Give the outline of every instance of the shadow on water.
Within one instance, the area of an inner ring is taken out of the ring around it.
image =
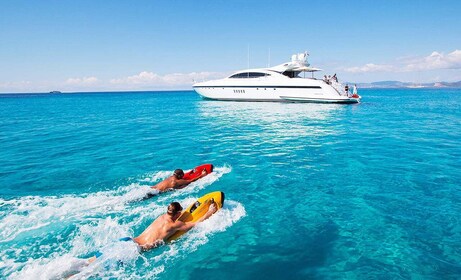
[[[224,271],[221,266],[215,267],[210,264],[215,260],[207,259],[208,263],[187,272],[187,277],[191,279],[199,278],[210,279],[217,275],[225,279],[235,277],[239,279],[313,279],[318,278],[317,269],[325,265],[328,261],[329,256],[335,242],[338,238],[338,227],[333,221],[329,220],[315,228],[310,232],[300,231],[290,238],[298,241],[293,244],[281,243],[276,246],[269,246],[260,244],[250,247],[248,245],[244,248],[245,252],[241,252],[237,254],[238,258],[233,261],[235,265],[229,262]],[[174,276],[175,272],[168,276]],[[219,257],[216,257],[218,262]]]

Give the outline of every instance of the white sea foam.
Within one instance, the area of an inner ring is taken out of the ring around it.
[[[88,263],[86,260],[80,259],[74,257],[69,254],[68,254],[52,259],[43,258],[41,259],[29,259],[26,266],[22,270],[14,272],[10,275],[10,279],[63,279],[77,273],[82,270],[86,267]]]
[[[139,181],[144,182],[153,183],[158,181],[163,180],[172,175],[173,171],[158,171],[160,172],[151,173],[144,175],[147,176]]]
[[[222,232],[246,215],[246,211],[242,204],[235,201],[230,200],[225,202],[223,208],[208,219],[194,227],[182,240],[177,240],[180,245],[182,250],[191,251],[195,251],[199,246],[204,244],[208,242],[209,236],[219,232]]]
[[[134,243],[116,241],[121,237],[139,234],[139,230],[165,212],[165,206],[173,199],[179,201],[183,205],[190,205],[197,197],[196,193],[217,181],[223,175],[232,171],[230,166],[216,167],[214,172],[182,189],[162,194],[153,199],[141,201],[152,189],[141,182],[134,183],[111,190],[87,194],[43,197],[31,196],[8,200],[0,199],[0,209],[5,212],[0,217],[0,246],[5,249],[0,252],[0,267],[3,275],[13,279],[59,279],[67,277],[77,270],[82,271],[71,279],[87,278],[91,276],[140,279],[154,277],[165,270],[164,263],[156,261],[166,259],[175,260],[178,254],[183,254],[207,242],[208,235],[224,230],[246,214],[242,204],[227,200],[223,209],[182,237],[185,241],[166,245],[167,249],[154,258],[147,259],[131,247]],[[76,257],[89,257],[97,251],[102,251],[103,257],[91,265],[82,264]],[[139,260],[144,261],[144,266],[149,268],[141,275],[136,274],[135,261],[139,267]],[[154,174],[153,178],[160,179],[166,175],[167,171],[160,171]],[[33,254],[29,254],[33,248],[39,248]],[[125,264],[120,267],[120,263],[113,260],[120,260]],[[135,271],[126,272],[127,268]]]
[[[84,194],[80,196],[70,195],[59,197],[50,197],[30,196],[11,201],[1,200],[0,205],[9,207],[10,214],[0,218],[0,243],[14,240],[19,235],[42,228],[46,231],[46,225],[55,224],[59,220],[63,225],[69,224],[82,219],[100,215],[102,213],[106,214],[117,213],[124,213],[127,207],[127,203],[141,200],[150,194],[158,194],[158,191],[152,189],[148,186],[133,183],[127,186],[124,186],[112,191],[103,191],[90,194]],[[231,166],[217,167],[211,174],[194,182],[184,189],[174,191],[159,197],[160,203],[185,194],[195,193],[214,183],[224,174],[231,172]],[[166,171],[159,171],[153,178],[162,178]]]
[[[56,253],[47,258],[30,259],[19,269],[10,275],[10,279],[61,279],[72,275],[71,279],[85,279],[89,277],[136,279],[152,278],[163,272],[165,268],[164,263],[171,262],[183,257],[208,242],[210,236],[225,230],[246,215],[243,205],[235,201],[226,201],[223,208],[207,220],[198,225],[178,240],[170,244],[165,245],[167,248],[157,255],[148,259],[140,253],[136,244],[130,241],[118,241],[118,237],[132,234],[129,226],[119,224],[117,219],[108,218],[100,220],[96,223],[78,227],[77,232],[69,242],[70,246],[70,251],[64,254]],[[90,264],[84,259],[79,259],[74,256],[85,254],[90,257],[96,251],[102,252],[102,256]],[[138,259],[142,260],[146,269],[141,275],[134,268]],[[194,198],[188,198],[180,202],[184,204],[193,202]],[[13,265],[10,261],[7,266]]]
[[[0,220],[0,242],[12,241],[20,235],[29,231],[36,231],[42,228],[46,231],[46,226],[51,225],[56,226],[58,221],[62,225],[68,224],[88,217],[97,216],[102,212],[106,214],[116,211],[120,211],[124,209],[123,200],[113,191],[107,191],[88,195],[76,196],[50,197],[41,197],[37,196],[21,198],[16,201],[15,206],[10,208],[10,214]]]

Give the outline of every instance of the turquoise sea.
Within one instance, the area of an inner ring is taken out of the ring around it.
[[[90,257],[96,251],[103,251],[103,257],[70,279],[416,279],[460,279],[461,270],[461,90],[447,89],[370,89],[359,91],[363,98],[361,105],[256,103],[205,101],[192,91],[0,95],[0,279],[61,279],[78,258]],[[188,205],[198,197],[218,189],[226,193],[225,208],[173,243],[139,255],[130,244],[116,241],[121,237],[139,235],[173,200]],[[142,200],[151,185],[168,176],[177,168],[190,169],[202,163],[214,163],[215,172],[183,189]]]

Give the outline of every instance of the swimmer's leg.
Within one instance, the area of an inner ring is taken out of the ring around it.
[[[96,258],[95,255],[94,257],[87,259],[73,258],[70,262],[69,267],[61,276],[61,278],[67,279],[79,273],[85,268],[91,264]]]
[[[97,251],[94,256],[91,257],[87,259],[88,264],[92,263],[93,262],[98,258],[102,256],[102,253],[98,251]],[[124,242],[128,241],[132,241],[133,239],[130,237],[122,237],[124,238],[120,238],[119,241],[124,241]]]
[[[160,194],[161,192],[156,189],[152,189],[147,193],[146,194],[143,198],[140,199],[143,201],[147,199],[149,199],[156,196]]]
[[[86,260],[88,263],[89,264],[93,262],[98,258],[103,255],[102,254],[102,253],[98,251],[99,252],[96,252],[94,256],[89,258]]]
[[[88,263],[89,264],[95,261],[95,260],[103,255],[101,252],[97,251],[94,256],[91,257],[87,259]],[[133,237],[122,237],[124,238],[120,238],[119,241],[123,241],[125,242],[134,240],[131,238]]]

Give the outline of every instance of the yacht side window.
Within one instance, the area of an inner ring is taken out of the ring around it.
[[[259,72],[245,72],[241,73],[238,73],[231,76],[228,78],[258,78],[266,76],[270,76],[270,74],[263,73]]]

